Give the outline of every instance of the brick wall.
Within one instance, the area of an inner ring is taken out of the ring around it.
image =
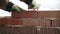
[[[47,27],[40,27],[40,30],[37,30],[37,34],[59,34],[59,32],[60,34],[59,29],[52,27],[54,28],[50,27],[46,28]]]
[[[29,26],[17,27],[10,27],[6,26],[4,27],[0,27],[0,32],[1,30],[0,34],[10,34],[8,33],[13,34],[60,34],[60,29],[59,28],[51,27],[39,27]]]
[[[17,18],[13,18],[12,17],[8,18],[0,18],[0,25],[22,25],[23,24],[21,19]]]
[[[19,18],[11,18],[9,19],[8,20],[7,25],[22,25],[23,24],[21,19]]]
[[[38,18],[36,17],[41,18],[60,18],[60,14],[59,16],[60,12],[60,11],[23,11],[19,13],[17,12],[12,12],[12,17],[16,17],[23,18]]]
[[[50,20],[52,19],[43,19],[46,18],[56,18],[56,19],[60,18],[60,14],[59,16],[60,12],[60,11],[23,11],[21,12],[17,13],[19,12],[12,12],[12,17],[15,18],[21,18],[22,22],[23,20],[23,25],[26,26],[26,25],[33,26],[51,26]],[[55,22],[55,20],[53,20],[52,23],[53,21]],[[53,23],[52,24],[53,27]],[[60,21],[60,20],[59,19],[59,21]],[[57,21],[56,20],[56,22],[57,22]],[[57,25],[57,24],[56,23],[56,25]],[[54,26],[55,26],[55,25],[54,24]]]
[[[36,18],[37,17],[36,13],[37,15],[37,11],[23,11],[21,12],[12,12],[12,17],[21,18]]]
[[[60,27],[60,19],[56,19],[58,20],[53,20],[52,22],[52,26],[55,27]]]
[[[22,18],[23,22],[23,25],[25,26],[29,25],[27,26],[50,26],[50,21],[49,20],[45,20],[40,18]]]
[[[12,12],[12,16],[9,18],[0,18],[0,22],[1,24],[10,25],[21,25],[28,26],[26,25],[33,26],[51,26],[50,19],[44,19],[47,18],[57,18],[55,19],[60,18],[60,14],[59,16],[60,12],[60,11],[23,11],[21,12]],[[60,26],[60,23],[59,22],[60,20],[54,20],[52,22],[52,26]],[[57,22],[58,22],[58,23],[57,24]]]
[[[38,13],[38,17],[50,18],[59,18],[59,14],[60,12],[58,11],[39,11]]]

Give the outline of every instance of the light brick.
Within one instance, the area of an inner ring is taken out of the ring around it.
[[[46,26],[44,27],[49,26],[50,26],[50,20],[46,20],[39,18],[22,18],[23,21],[23,25],[28,26],[26,25],[31,26]]]
[[[52,22],[52,26],[55,27],[60,27],[60,19],[56,20],[53,20]]]
[[[41,11],[39,12],[38,13],[38,17],[43,18],[59,18],[59,15],[60,11]]]

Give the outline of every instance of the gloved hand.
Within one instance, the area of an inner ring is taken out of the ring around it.
[[[13,5],[11,9],[12,11],[21,12],[23,10],[21,8],[16,5]]]

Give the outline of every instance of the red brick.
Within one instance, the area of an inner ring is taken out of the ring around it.
[[[52,26],[50,24],[50,20],[42,19],[40,19],[39,24],[41,26],[47,26],[45,27]]]
[[[0,25],[6,25],[8,20],[8,18],[0,18]]]
[[[0,24],[2,20],[0,17]]]
[[[37,17],[37,12],[35,11],[24,11],[20,12],[12,12],[12,17],[24,18],[33,18]]]
[[[50,20],[46,20],[38,18],[22,18],[23,22],[23,25],[28,26],[26,25],[33,26],[46,26],[44,27],[49,26],[50,26]]]
[[[20,21],[20,18],[14,18],[8,17],[10,18],[5,17],[7,18],[0,18],[0,25],[22,25],[23,24],[21,19]]]
[[[60,10],[58,13],[58,18],[60,18]]]
[[[41,11],[39,12],[38,13],[38,17],[43,18],[58,18],[60,13],[60,11]]]
[[[32,26],[39,26],[39,20],[35,18],[22,18],[23,22],[23,25],[27,26],[25,25]]]
[[[0,25],[4,23],[1,23],[4,21],[0,18]]]
[[[22,25],[23,23],[21,22],[23,21],[18,18],[9,18],[7,24],[8,25]]]
[[[48,27],[50,28],[46,28],[42,27],[44,28],[40,27],[40,30],[37,30],[37,33],[40,34],[59,34],[57,29],[55,28]]]
[[[42,17],[51,18],[59,18],[60,16],[60,11],[25,11],[21,12],[17,13],[19,12],[12,12],[12,17],[23,17],[21,18],[25,17],[23,18],[32,17],[37,17],[44,18]],[[31,15],[32,15],[32,16],[31,17]]]
[[[52,26],[55,27],[60,27],[60,19],[56,20],[53,20],[52,22]]]

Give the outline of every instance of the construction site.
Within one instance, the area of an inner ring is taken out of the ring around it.
[[[0,18],[0,34],[60,34],[60,11],[23,11],[21,12],[12,12],[11,16],[7,16],[7,17]]]
[[[0,34],[60,34],[60,0],[0,0]],[[9,15],[11,13],[11,16],[4,16],[4,15]],[[5,12],[9,12],[6,14]],[[36,10],[35,10],[36,9]],[[3,16],[4,16],[4,17]]]

